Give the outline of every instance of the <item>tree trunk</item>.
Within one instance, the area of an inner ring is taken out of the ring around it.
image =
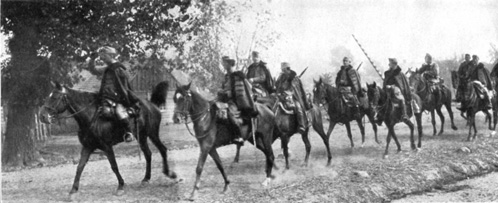
[[[33,107],[21,105],[8,105],[8,117],[6,127],[5,141],[2,145],[2,165],[9,167],[18,167],[22,166],[33,165],[43,161],[35,147],[34,130],[35,121],[33,116],[36,112],[36,107]]]

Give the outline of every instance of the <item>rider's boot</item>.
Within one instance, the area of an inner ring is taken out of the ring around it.
[[[295,107],[296,114],[297,118],[298,126],[298,132],[302,134],[305,132],[308,124],[307,118],[304,111],[303,110],[302,105],[296,102]]]

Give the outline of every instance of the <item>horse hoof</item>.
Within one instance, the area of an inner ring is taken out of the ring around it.
[[[171,170],[167,176],[172,179],[176,179],[177,178],[177,174],[174,172],[172,171]]]
[[[226,194],[230,189],[229,185],[227,184],[226,184],[223,190],[222,194]]]
[[[304,167],[304,168],[308,167],[308,163],[304,163],[300,165],[302,166],[300,167]]]
[[[117,191],[116,189],[115,196],[121,196],[125,194],[125,191],[122,189],[118,189]]]
[[[403,151],[401,150],[397,150],[397,154],[401,153]]]
[[[422,148],[416,148],[415,151],[417,153],[422,151]]]
[[[271,178],[266,178],[266,180],[261,184],[265,187],[266,187],[270,186],[271,182]]]
[[[145,187],[149,185],[149,180],[143,180],[140,185],[141,187]]]
[[[193,193],[190,195],[191,196],[186,199],[189,201],[194,201],[195,200],[197,196],[195,192],[191,192]]]
[[[363,142],[360,147],[361,148],[365,147],[364,146]]]
[[[77,194],[79,193],[70,193],[67,197],[67,202],[72,202],[76,200],[77,198]]]
[[[452,126],[453,131],[454,130],[458,130],[458,128],[456,126]]]
[[[383,155],[383,159],[388,159],[389,156],[386,154],[387,155]]]
[[[490,137],[494,137],[496,135],[496,131],[494,131],[490,133]]]

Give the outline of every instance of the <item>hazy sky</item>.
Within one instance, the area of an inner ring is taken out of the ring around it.
[[[298,72],[307,66],[322,71],[333,67],[332,62],[333,55],[331,51],[334,47],[343,46],[351,51],[354,59],[353,64],[368,63],[367,59],[356,44],[351,34],[355,35],[372,58],[384,64],[377,64],[382,69],[387,67],[387,57],[396,57],[403,67],[419,67],[424,61],[425,53],[431,53],[435,59],[444,59],[465,53],[476,54],[480,56],[481,60],[489,62],[493,59],[489,57],[490,43],[498,45],[498,1],[470,1],[448,0],[431,1],[425,0],[390,1],[373,0],[369,1],[315,0],[308,1],[292,0],[273,0],[270,5],[274,10],[282,15],[278,24],[278,29],[283,32],[282,40],[275,47],[280,53],[269,56],[267,60],[273,65],[272,72],[279,72],[278,64],[282,61],[289,61]],[[334,58],[340,59],[344,56],[334,56]]]

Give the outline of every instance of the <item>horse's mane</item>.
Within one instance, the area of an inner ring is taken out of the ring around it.
[[[97,105],[95,101],[99,100],[98,99],[98,93],[94,92],[87,92],[73,89],[69,88],[66,88],[66,89],[70,95],[72,99],[78,103],[87,104],[92,104],[93,106]]]

